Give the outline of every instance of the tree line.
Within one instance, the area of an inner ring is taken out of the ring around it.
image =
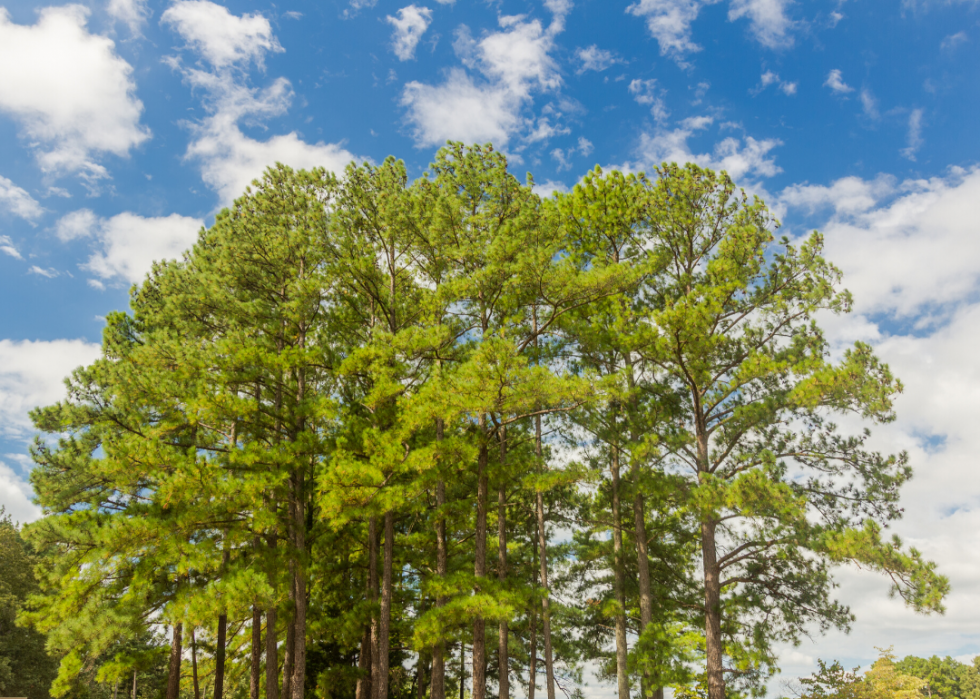
[[[907,456],[871,450],[868,430],[837,427],[890,421],[900,383],[866,345],[832,349],[815,319],[822,312],[847,313],[852,303],[816,232],[795,242],[774,236],[778,224],[761,199],[748,197],[725,173],[667,163],[648,176],[593,170],[570,192],[542,198],[508,171],[506,158],[491,147],[449,143],[421,178],[411,181],[401,160],[349,167],[342,175],[274,166],[216,219],[181,260],[159,263],[131,295],[131,310],[108,315],[101,359],[71,375],[66,400],[31,414],[39,431],[31,480],[44,517],[23,531],[37,555],[40,588],[20,614],[61,661],[51,695],[280,699],[347,697],[355,699],[489,697],[573,695],[587,666],[617,684],[619,696],[705,696],[710,699],[759,694],[777,667],[773,644],[798,641],[808,629],[847,628],[853,615],[833,598],[832,567],[853,562],[891,577],[894,591],[919,612],[940,611],[949,584],[926,559],[884,531],[900,515],[899,488],[912,476]],[[140,671],[162,666],[164,679],[152,688],[138,682]]]

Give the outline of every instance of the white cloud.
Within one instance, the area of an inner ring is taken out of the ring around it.
[[[969,41],[968,36],[965,31],[961,31],[945,37],[940,44],[940,49],[946,51],[951,51],[961,44]]]
[[[798,86],[796,82],[782,82],[780,85],[780,90],[782,90],[786,95],[791,96],[796,94]]]
[[[880,118],[877,105],[877,100],[867,88],[861,90],[859,97],[861,102],[864,115],[871,120],[876,121]]]
[[[12,240],[7,235],[0,235],[0,251],[7,255],[16,259],[23,259],[23,257],[14,245]]]
[[[724,170],[737,182],[744,177],[770,177],[782,172],[769,153],[783,142],[776,139],[757,140],[749,136],[743,138],[727,137],[715,143],[711,153],[694,153],[687,142],[696,132],[704,130],[713,124],[713,118],[706,116],[685,119],[674,129],[661,128],[651,133],[642,133],[638,150],[638,160],[623,167],[630,170],[648,170],[664,162],[693,163],[716,170]]]
[[[140,36],[142,26],[145,22],[149,14],[149,10],[147,6],[147,0],[109,0],[106,6],[106,11],[115,21],[120,22],[126,25],[133,36]]]
[[[616,64],[624,62],[614,52],[600,48],[594,44],[586,48],[579,48],[576,52],[576,56],[582,65],[575,71],[580,74],[590,70],[599,72],[603,71]]]
[[[793,26],[793,22],[786,16],[786,8],[791,0],[732,0],[728,15],[730,21],[745,18],[749,19],[751,32],[757,41],[767,48],[776,49],[791,47],[793,43],[793,37],[788,34]]]
[[[976,202],[980,200],[980,170],[952,170],[946,177],[900,182],[883,175],[869,181],[849,177],[823,187],[797,185],[788,191],[805,202],[834,206],[829,220],[820,227],[826,237],[827,257],[844,270],[844,285],[855,294],[856,313],[849,318],[825,321],[831,339],[842,346],[858,339],[869,340],[906,387],[896,401],[897,421],[873,430],[873,446],[888,454],[907,448],[916,476],[902,494],[906,518],[892,527],[950,577],[952,587],[946,616],[919,617],[887,595],[887,581],[846,568],[838,574],[842,601],[850,605],[858,618],[850,634],[834,633],[799,648],[805,655],[867,666],[875,656],[874,646],[894,646],[897,655],[959,655],[977,649],[975,631],[980,623],[980,480],[976,476],[976,416],[980,410],[980,362],[975,349],[980,340],[980,243],[976,235]],[[807,674],[816,668],[806,658],[796,658],[783,675]]]
[[[161,22],[172,26],[185,40],[190,48],[197,52],[216,69],[226,68],[237,64],[245,68],[252,61],[261,68],[266,52],[282,52],[283,49],[274,35],[269,20],[259,14],[233,15],[225,7],[206,0],[178,0],[162,15]]]
[[[700,51],[701,47],[692,40],[691,25],[696,18],[703,3],[693,0],[641,0],[627,7],[626,12],[638,17],[646,17],[648,31],[658,41],[661,56],[669,56],[682,66],[687,65],[682,58],[688,53]]]
[[[754,95],[758,95],[771,85],[775,84],[786,95],[791,96],[795,94],[797,90],[797,83],[782,81],[779,75],[771,70],[767,70],[761,75],[759,84],[748,92]]]
[[[901,154],[906,158],[914,162],[916,153],[923,144],[923,139],[921,135],[923,110],[921,108],[912,110],[910,114],[908,124],[907,147],[901,150]]]
[[[657,83],[656,79],[651,79],[645,80],[635,79],[630,82],[627,90],[633,95],[636,102],[640,104],[649,106],[652,114],[657,122],[662,122],[668,117],[670,113],[667,109],[663,97],[666,91],[662,89],[657,90]]]
[[[980,287],[980,238],[976,234],[976,202],[980,201],[980,168],[967,171],[955,170],[948,177],[925,180],[908,180],[899,184],[886,175],[867,182],[854,177],[837,180],[829,187],[799,185],[785,189],[779,199],[788,206],[800,206],[812,212],[822,206],[833,206],[834,214],[822,228],[826,236],[828,256],[845,272],[845,284],[854,294],[858,313],[883,313],[909,319],[933,313],[935,308],[966,298]]]
[[[32,427],[27,412],[36,407],[52,404],[66,397],[63,381],[76,367],[90,363],[100,355],[100,346],[80,340],[28,341],[4,340],[0,340],[0,435],[20,439],[26,438]]]
[[[563,83],[556,63],[550,54],[554,47],[554,36],[563,29],[564,17],[572,5],[567,2],[552,0],[548,5],[554,14],[552,24],[545,28],[539,20],[527,20],[522,16],[502,16],[499,20],[501,31],[488,33],[478,40],[473,38],[465,26],[457,32],[454,48],[465,66],[482,74],[476,78],[462,68],[450,68],[442,84],[432,85],[414,81],[405,85],[400,103],[406,108],[417,146],[440,145],[450,139],[470,142],[491,141],[502,148],[515,136],[522,136],[529,141],[546,139],[552,135],[568,132],[566,128],[552,124],[544,119],[536,120],[522,114],[537,92],[557,91]]]
[[[29,221],[33,221],[41,216],[44,211],[40,204],[24,189],[14,184],[10,179],[0,176],[0,206],[12,214]]]
[[[840,69],[832,69],[829,73],[824,85],[831,88],[832,91],[839,94],[845,94],[853,91],[854,89],[845,83],[842,78],[842,73]]]
[[[432,9],[410,5],[398,10],[398,17],[387,16],[385,20],[394,27],[392,42],[395,55],[402,61],[413,59],[416,47],[422,36],[429,26],[432,20]]]
[[[41,509],[31,501],[33,494],[29,484],[25,481],[12,469],[6,463],[0,462],[0,504],[5,510],[6,514],[10,515],[14,521],[22,523],[31,522],[41,517]]]
[[[376,5],[378,0],[350,0],[349,7],[342,12],[341,16],[345,19],[349,19],[357,15],[361,9],[371,9]]]
[[[32,265],[28,270],[28,274],[33,274],[51,279],[60,276],[60,272],[54,268],[42,268],[36,265]]]
[[[578,149],[583,157],[587,157],[593,152],[594,148],[593,143],[584,137],[579,137],[578,142]]]
[[[92,236],[96,231],[99,221],[98,217],[90,209],[80,209],[65,215],[55,225],[55,233],[61,241],[66,242],[80,238]]]
[[[184,157],[200,162],[203,181],[218,193],[222,204],[230,204],[268,166],[281,162],[295,168],[323,167],[336,172],[357,158],[339,145],[323,143],[309,144],[294,132],[259,141],[243,133],[240,124],[260,125],[269,118],[284,114],[290,106],[293,94],[290,82],[281,76],[264,89],[250,88],[242,69],[253,63],[262,66],[264,51],[282,51],[266,19],[256,14],[234,19],[229,28],[212,38],[196,38],[201,32],[189,23],[190,12],[221,14],[225,9],[200,8],[213,3],[196,1],[180,3],[186,8],[169,22],[215,67],[211,72],[187,67],[175,58],[170,63],[182,73],[186,82],[204,95],[204,105],[208,115],[200,121],[187,124],[193,136]]]
[[[136,85],[132,77],[132,67],[115,53],[115,43],[107,37],[90,34],[86,28],[89,11],[80,5],[42,8],[37,23],[29,26],[13,24],[6,9],[0,7],[0,109],[17,119],[44,172],[55,175],[77,172],[90,183],[108,176],[106,168],[98,162],[98,155],[105,153],[123,156],[150,137],[149,130],[139,124],[144,105],[135,96]]]
[[[155,261],[177,258],[196,242],[203,220],[174,214],[164,217],[144,217],[127,212],[105,219],[100,218],[87,208],[64,215],[55,225],[55,234],[63,241],[92,237],[95,250],[81,268],[92,273],[101,280],[110,281],[120,280],[131,283],[141,282]],[[103,288],[100,282],[95,287]]]

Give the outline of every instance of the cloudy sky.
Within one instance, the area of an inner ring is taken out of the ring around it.
[[[594,164],[643,170],[667,159],[724,169],[774,207],[791,236],[819,227],[856,300],[855,314],[826,321],[836,342],[871,341],[905,383],[898,422],[875,433],[883,450],[908,449],[918,473],[905,494],[906,517],[896,530],[938,563],[954,584],[945,617],[917,617],[887,596],[887,583],[859,571],[842,571],[840,595],[859,616],[851,634],[820,637],[784,653],[784,678],[810,671],[818,657],[865,665],[875,656],[874,646],[894,645],[898,654],[971,656],[980,652],[980,428],[980,128],[980,10],[977,0],[416,0],[344,0],[241,2],[114,0],[52,5],[18,0],[0,6],[0,486],[0,504],[21,521],[38,516],[27,483],[28,409],[60,398],[62,376],[96,356],[104,314],[126,306],[128,286],[140,280],[154,259],[176,256],[265,166],[279,159],[295,167],[322,165],[339,171],[351,159],[379,161],[393,153],[419,175],[444,140],[490,141],[507,153],[518,176],[530,171],[543,192],[569,187]],[[609,687],[594,686],[592,697],[611,695]]]

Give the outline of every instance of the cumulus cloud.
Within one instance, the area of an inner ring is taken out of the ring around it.
[[[13,183],[10,179],[0,176],[0,208],[14,215],[29,221],[35,220],[43,214],[44,210],[41,206],[27,191]]]
[[[699,51],[703,48],[692,39],[692,26],[702,7],[713,4],[720,0],[640,0],[626,7],[627,13],[644,18],[649,32],[658,42],[661,55],[670,57],[682,67],[689,67],[685,55]],[[785,12],[791,0],[730,0],[728,19],[733,22],[744,18],[748,19],[750,32],[755,39],[764,46],[771,49],[787,48],[793,44],[793,38],[790,33],[794,25]]]
[[[41,509],[31,501],[33,494],[29,484],[8,465],[0,460],[0,504],[7,514],[11,516],[14,521],[22,523],[32,522],[41,516]]]
[[[393,25],[394,29],[392,40],[392,48],[396,56],[402,61],[413,59],[416,47],[422,36],[429,26],[432,20],[432,9],[410,5],[398,10],[398,17],[387,16],[386,19],[389,24]]]
[[[640,104],[649,106],[652,114],[658,123],[665,120],[670,114],[666,107],[664,100],[665,90],[657,88],[657,83],[656,79],[651,79],[645,80],[635,79],[630,82],[627,90],[633,95],[636,102]]]
[[[922,133],[922,125],[923,109],[914,109],[910,114],[908,122],[907,146],[900,151],[904,157],[914,162],[916,160],[915,155],[923,143]]]
[[[259,14],[233,15],[225,7],[206,0],[178,0],[162,15],[161,22],[172,26],[187,43],[189,48],[195,51],[217,69],[227,68],[233,65],[246,66],[252,61],[261,68],[266,52],[280,52],[284,50],[274,35],[269,20]]]
[[[557,91],[563,82],[552,54],[555,36],[563,29],[564,17],[572,5],[562,0],[552,0],[547,4],[555,16],[547,28],[538,20],[528,20],[522,16],[504,16],[499,19],[500,31],[487,33],[479,39],[473,38],[465,26],[458,31],[454,46],[462,64],[478,75],[474,75],[460,67],[450,68],[442,84],[432,85],[414,81],[405,85],[401,100],[413,129],[414,138],[418,146],[439,145],[449,139],[469,141],[491,141],[503,147],[515,136],[523,136],[528,140],[542,140],[557,133],[567,133],[566,129],[543,119],[538,121],[523,114],[535,94]]]
[[[796,185],[781,193],[793,217],[795,205],[808,214],[826,207],[827,216],[819,227],[825,234],[828,258],[842,268],[845,286],[855,294],[855,314],[824,321],[830,339],[842,347],[856,340],[869,341],[906,387],[896,401],[897,421],[873,430],[873,446],[889,454],[905,448],[918,477],[903,492],[904,519],[892,528],[952,579],[946,616],[919,617],[887,595],[887,581],[846,568],[840,572],[841,598],[856,614],[857,622],[849,635],[835,632],[799,649],[807,655],[867,666],[875,657],[874,646],[894,645],[896,655],[951,655],[975,648],[975,630],[980,623],[980,481],[976,477],[976,415],[980,409],[980,362],[974,349],[980,340],[980,244],[975,233],[976,201],[980,200],[980,170],[953,169],[944,177],[900,182],[886,174],[867,181],[851,176],[826,185]],[[784,667],[784,675],[807,674],[816,668],[803,657]]]
[[[976,202],[980,200],[980,168],[968,171],[954,170],[948,177],[898,182],[886,175],[867,181],[854,177],[841,179],[828,186],[796,185],[783,191],[779,200],[790,207],[800,207],[810,212],[829,206],[834,213],[822,228],[827,238],[828,255],[844,270],[846,284],[854,293],[858,313],[882,313],[905,318],[916,317],[968,297],[980,286],[980,242],[975,229]]]
[[[339,145],[320,142],[311,145],[294,132],[273,136],[261,142],[242,132],[241,123],[260,125],[270,118],[286,113],[293,98],[292,85],[282,76],[263,88],[250,87],[245,70],[252,64],[262,67],[265,51],[282,51],[267,19],[258,15],[233,16],[230,25],[213,37],[201,32],[191,18],[199,16],[223,17],[227,10],[204,0],[188,0],[181,3],[179,12],[164,19],[180,33],[190,47],[211,64],[211,70],[188,67],[175,57],[170,61],[190,86],[204,95],[204,105],[207,115],[204,119],[186,124],[193,136],[184,157],[200,163],[203,181],[218,193],[222,204],[229,204],[267,167],[279,161],[296,168],[324,167],[333,171],[341,171],[356,157]]]
[[[624,62],[614,52],[600,48],[594,44],[586,48],[579,48],[576,52],[576,56],[581,64],[575,73],[580,74],[589,71],[594,71],[601,72],[618,63]]]
[[[779,75],[771,70],[768,70],[760,76],[760,81],[756,88],[750,90],[750,94],[756,95],[762,92],[771,85],[775,84],[782,92],[788,96],[794,95],[797,90],[797,83],[782,81]]]
[[[6,437],[22,439],[27,437],[31,429],[28,412],[35,407],[52,404],[66,397],[63,381],[76,367],[90,363],[100,355],[100,346],[82,340],[22,341],[4,339],[0,341],[0,433]]]
[[[12,240],[7,235],[0,235],[0,251],[7,255],[16,259],[24,259],[15,246]]]
[[[840,69],[832,69],[829,73],[824,85],[831,88],[834,93],[845,94],[853,91],[854,89],[845,83],[842,77],[842,73]]]
[[[769,152],[783,143],[777,139],[758,140],[750,136],[742,138],[730,136],[717,141],[711,151],[706,153],[695,153],[687,142],[697,133],[707,129],[715,122],[711,116],[701,116],[685,119],[674,129],[660,128],[651,133],[643,133],[640,138],[637,160],[623,167],[630,170],[648,170],[664,162],[693,163],[716,170],[724,170],[736,181],[746,177],[771,177],[782,171]]]
[[[89,33],[86,27],[89,10],[79,5],[43,8],[35,25],[19,25],[12,22],[6,9],[0,7],[0,109],[16,119],[42,170],[52,175],[78,173],[90,184],[109,175],[99,160],[104,153],[123,156],[150,137],[149,130],[139,123],[144,106],[137,97],[131,66],[115,53],[115,44],[110,38]]]
[[[110,17],[116,21],[126,25],[133,36],[139,36],[143,25],[149,15],[149,10],[147,6],[147,0],[109,0],[106,6],[106,10]]]
[[[124,281],[130,283],[141,282],[155,261],[177,258],[196,241],[198,232],[203,224],[203,220],[174,214],[164,217],[144,217],[127,212],[106,219],[100,218],[88,209],[82,209],[63,216],[55,226],[55,233],[63,242],[89,237],[95,250],[81,268],[90,272],[102,281]]]
[[[728,15],[730,21],[747,18],[750,24],[750,31],[756,40],[765,47],[773,49],[789,48],[793,43],[793,38],[789,33],[793,26],[793,22],[787,17],[786,10],[790,0],[732,0]]]
[[[701,47],[693,42],[691,26],[696,18],[703,3],[693,0],[642,0],[628,6],[626,12],[646,19],[648,31],[658,41],[661,56],[669,56],[681,65],[687,65],[683,58],[688,53],[700,51]]]

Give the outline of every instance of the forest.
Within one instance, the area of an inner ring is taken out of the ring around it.
[[[412,181],[400,160],[349,166],[342,175],[272,166],[206,229],[181,260],[161,262],[131,291],[129,311],[108,313],[99,360],[72,373],[63,402],[35,410],[32,485],[44,517],[21,527],[0,516],[0,692],[12,696],[94,699],[485,699],[581,697],[591,676],[628,697],[765,697],[778,667],[778,648],[854,622],[850,609],[835,599],[834,567],[852,564],[886,577],[909,608],[939,614],[950,585],[932,563],[886,530],[902,513],[899,490],[913,475],[907,454],[873,449],[870,428],[894,419],[893,399],[903,386],[868,345],[833,346],[819,319],[849,312],[852,300],[817,231],[798,238],[776,237],[779,224],[764,202],[741,191],[724,172],[666,163],[649,174],[591,171],[570,191],[543,197],[509,171],[506,157],[489,146],[448,143],[423,175]],[[980,697],[976,665],[912,658],[897,662],[887,653],[863,677],[828,664],[799,688],[802,697]]]

